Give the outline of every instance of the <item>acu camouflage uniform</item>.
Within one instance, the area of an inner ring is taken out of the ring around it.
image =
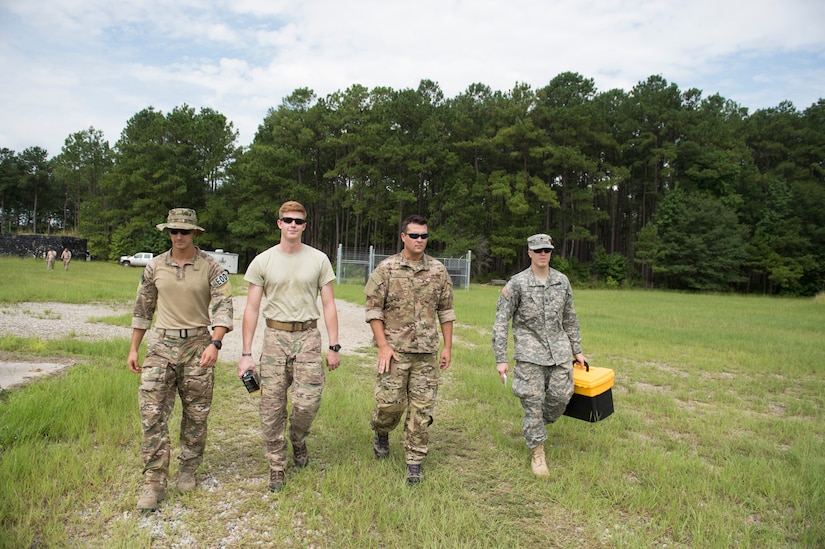
[[[382,321],[388,343],[400,357],[400,362],[392,361],[389,372],[378,375],[375,391],[376,404],[371,417],[371,427],[376,433],[385,434],[395,429],[406,410],[405,431],[406,463],[419,465],[428,452],[428,433],[438,389],[440,372],[438,352],[439,348],[438,325],[455,320],[451,279],[443,263],[425,254],[421,261],[408,261],[400,253],[383,260],[371,275],[365,288],[366,300],[366,322],[377,319]]]
[[[542,284],[529,268],[509,279],[498,299],[492,341],[496,363],[507,362],[508,331],[511,317],[514,337],[514,361],[512,391],[521,401],[524,410],[523,435],[529,448],[533,448],[544,442],[547,437],[545,424],[553,423],[562,415],[573,393],[573,355],[582,352],[580,331],[569,280],[565,275],[551,268],[546,284]]]
[[[210,411],[214,384],[214,368],[199,367],[201,355],[212,339],[207,325],[220,326],[233,329],[233,304],[228,274],[220,264],[208,255],[198,250],[195,257],[181,268],[168,251],[154,258],[145,268],[138,289],[131,328],[150,330],[155,309],[159,308],[158,323],[147,344],[147,353],[142,367],[139,394],[139,404],[143,433],[141,449],[144,465],[144,480],[165,483],[168,477],[170,457],[170,442],[168,420],[174,407],[176,391],[180,395],[182,406],[180,468],[195,471],[202,461],[207,432],[207,418]],[[163,321],[159,319],[170,317],[163,309],[179,299],[195,299],[199,304],[199,310],[185,311],[187,318]],[[169,322],[177,325],[159,325]]]

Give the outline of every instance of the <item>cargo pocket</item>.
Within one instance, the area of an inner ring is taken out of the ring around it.
[[[197,410],[208,413],[212,400],[214,385],[214,368],[193,367],[185,374],[183,382],[183,390],[181,396],[181,401]]]

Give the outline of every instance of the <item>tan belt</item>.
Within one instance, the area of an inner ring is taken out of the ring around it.
[[[283,322],[274,320],[266,319],[266,324],[268,328],[293,332],[309,330],[317,327],[317,320],[312,320],[304,322]]]
[[[198,335],[199,335],[208,331],[207,327],[198,327],[200,328],[178,329],[170,329],[156,328],[156,332],[162,337],[176,337],[184,339]]]

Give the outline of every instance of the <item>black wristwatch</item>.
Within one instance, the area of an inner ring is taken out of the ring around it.
[[[213,340],[209,342],[211,343],[210,344],[215,346],[218,350],[221,350],[222,346],[222,342],[219,340]]]
[[[339,352],[341,349],[342,348],[340,344],[334,344],[336,345],[331,345],[330,344],[329,349],[335,352]]]

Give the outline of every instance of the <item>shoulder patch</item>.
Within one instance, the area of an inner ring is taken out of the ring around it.
[[[501,295],[506,299],[509,298],[510,294],[509,288],[505,286],[501,291]]]
[[[213,286],[218,287],[219,287],[225,284],[229,280],[227,271],[224,271],[223,273],[214,279],[213,284]]]

